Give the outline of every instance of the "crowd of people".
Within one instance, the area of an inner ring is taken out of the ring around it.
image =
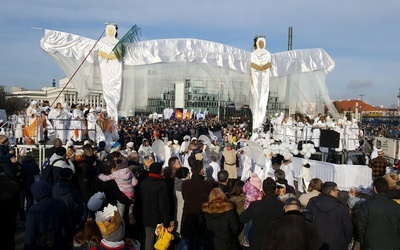
[[[14,235],[17,225],[25,230],[24,245],[26,249],[153,249],[157,240],[156,229],[161,223],[174,236],[169,249],[241,249],[245,247],[252,249],[348,249],[349,244],[355,247],[360,245],[372,249],[396,249],[400,248],[399,227],[400,205],[394,201],[400,198],[397,173],[376,175],[373,184],[373,194],[362,196],[358,190],[350,193],[347,205],[339,199],[339,190],[335,182],[313,179],[309,182],[307,191],[303,193],[285,172],[291,163],[286,157],[266,175],[261,178],[254,170],[249,178],[241,176],[240,168],[245,161],[244,153],[230,141],[215,147],[209,157],[203,151],[205,143],[197,135],[185,135],[179,148],[187,146],[185,150],[172,153],[166,164],[158,159],[151,150],[146,150],[153,139],[144,138],[136,151],[132,141],[122,143],[116,141],[108,152],[104,142],[93,144],[88,140],[81,147],[71,144],[65,144],[58,138],[54,139],[53,147],[47,150],[48,162],[46,166],[38,166],[30,151],[19,160],[5,135],[0,136],[1,159],[0,170],[0,218],[2,226],[2,243],[5,249],[15,249]],[[222,135],[233,139],[237,133],[231,134],[228,128]],[[41,171],[40,180],[36,178]]]
[[[291,156],[282,156],[280,161],[273,164],[270,152],[266,155],[268,164],[257,167],[241,148],[252,135],[243,120],[229,125],[216,120],[180,120],[139,117],[119,118],[117,122],[105,122],[106,115],[99,110],[79,105],[71,112],[57,104],[60,113],[64,112],[66,119],[51,119],[56,110],[50,109],[39,114],[55,128],[66,125],[68,119],[69,129],[60,129],[61,133],[48,129],[47,133],[30,133],[28,137],[39,142],[50,136],[54,136],[52,147],[47,149],[44,163],[40,167],[31,150],[16,154],[13,144],[24,143],[25,135],[20,141],[15,130],[13,136],[0,134],[0,236],[4,249],[15,249],[15,233],[18,227],[25,232],[24,245],[25,249],[153,249],[161,223],[173,236],[168,249],[349,249],[361,249],[400,249],[400,205],[400,188],[398,175],[394,173],[386,174],[385,169],[388,164],[379,150],[371,158],[370,166],[373,170],[372,194],[362,194],[357,186],[351,189],[345,199],[341,197],[336,183],[310,177],[308,161],[303,161],[302,171],[298,177],[293,177]],[[271,139],[277,142],[288,140],[311,140],[318,129],[344,129],[357,123],[342,121],[332,123],[325,117],[321,115],[312,120],[302,116],[285,117],[278,114],[271,121]],[[152,146],[161,141],[163,147],[157,153]],[[30,111],[28,117],[36,119],[39,115]],[[357,138],[362,137],[361,130],[354,128],[348,131],[358,131]],[[93,117],[95,125],[93,131],[88,124]],[[98,135],[98,127],[103,133],[104,137]],[[221,130],[221,136],[213,135]]]

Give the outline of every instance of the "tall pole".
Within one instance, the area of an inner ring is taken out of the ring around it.
[[[289,27],[288,38],[288,51],[291,51],[292,49],[292,44],[293,28],[291,27]]]
[[[104,30],[99,37],[93,46],[83,60],[73,74],[69,79],[68,81],[63,88],[59,93],[53,102],[50,106],[54,106],[53,105],[59,97],[61,94],[69,84],[72,80],[83,64],[89,56],[99,41],[102,37],[105,32],[105,30]]]
[[[220,119],[220,96],[221,86],[221,82],[219,82],[218,87],[218,122]]]
[[[289,116],[290,110],[289,111],[290,105],[289,106],[290,101],[290,88],[291,76],[289,75],[287,75],[286,88],[285,109],[285,112],[287,116]],[[292,50],[292,44],[293,28],[291,27],[289,27],[288,36],[288,51]]]

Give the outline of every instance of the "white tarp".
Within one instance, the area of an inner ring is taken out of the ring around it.
[[[175,82],[191,79],[193,84],[207,90],[208,94],[221,92],[221,100],[230,100],[235,103],[250,103],[250,52],[213,42],[187,38],[185,39],[167,39],[144,41],[127,47],[123,62],[122,85],[121,98],[117,108],[121,116],[132,115],[135,111],[143,109],[147,106],[149,98],[160,98],[166,91],[172,91]],[[324,104],[327,105],[334,118],[338,118],[338,114],[329,99],[329,95],[325,82],[325,75],[334,69],[334,62],[322,48],[289,51],[271,54],[272,68],[270,72],[270,96],[276,96],[278,101],[312,115],[321,112]],[[95,44],[95,40],[72,34],[51,30],[45,30],[41,42],[42,49],[46,52],[57,62],[69,78],[73,74]],[[82,97],[88,94],[91,89],[101,89],[101,81],[98,54],[98,50],[102,46],[100,41],[90,54],[75,77],[71,82]],[[286,100],[286,84],[288,75],[290,75],[290,98],[298,98]],[[309,91],[312,95],[306,96]]]

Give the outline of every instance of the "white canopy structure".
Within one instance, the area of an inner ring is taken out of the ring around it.
[[[143,41],[127,46],[123,62],[121,98],[118,104],[118,111],[120,116],[129,116],[140,110],[145,110],[150,98],[160,98],[166,93],[173,93],[176,83],[184,83],[186,79],[191,79],[192,85],[208,94],[218,94],[222,100],[228,101],[238,104],[250,104],[250,60],[251,52],[209,41],[186,38],[184,39],[166,39]],[[331,102],[325,80],[327,74],[334,69],[334,60],[322,49],[313,49],[295,50],[271,54],[272,66],[270,72],[270,98],[275,98],[276,103],[283,103],[290,113],[298,112],[311,115],[322,113],[325,104],[334,118],[338,119],[339,115]],[[50,55],[59,65],[68,77],[72,75],[96,43],[96,45],[81,68],[71,82],[82,97],[90,93],[91,89],[101,89],[102,84],[99,65],[98,50],[105,47],[102,42],[76,35],[52,30],[45,30],[41,42],[42,49]]]

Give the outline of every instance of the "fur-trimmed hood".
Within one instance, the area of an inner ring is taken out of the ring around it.
[[[224,202],[207,203],[203,203],[202,206],[202,211],[211,214],[219,214],[227,212],[231,210],[233,210],[233,205],[231,202],[227,201],[222,201]]]

